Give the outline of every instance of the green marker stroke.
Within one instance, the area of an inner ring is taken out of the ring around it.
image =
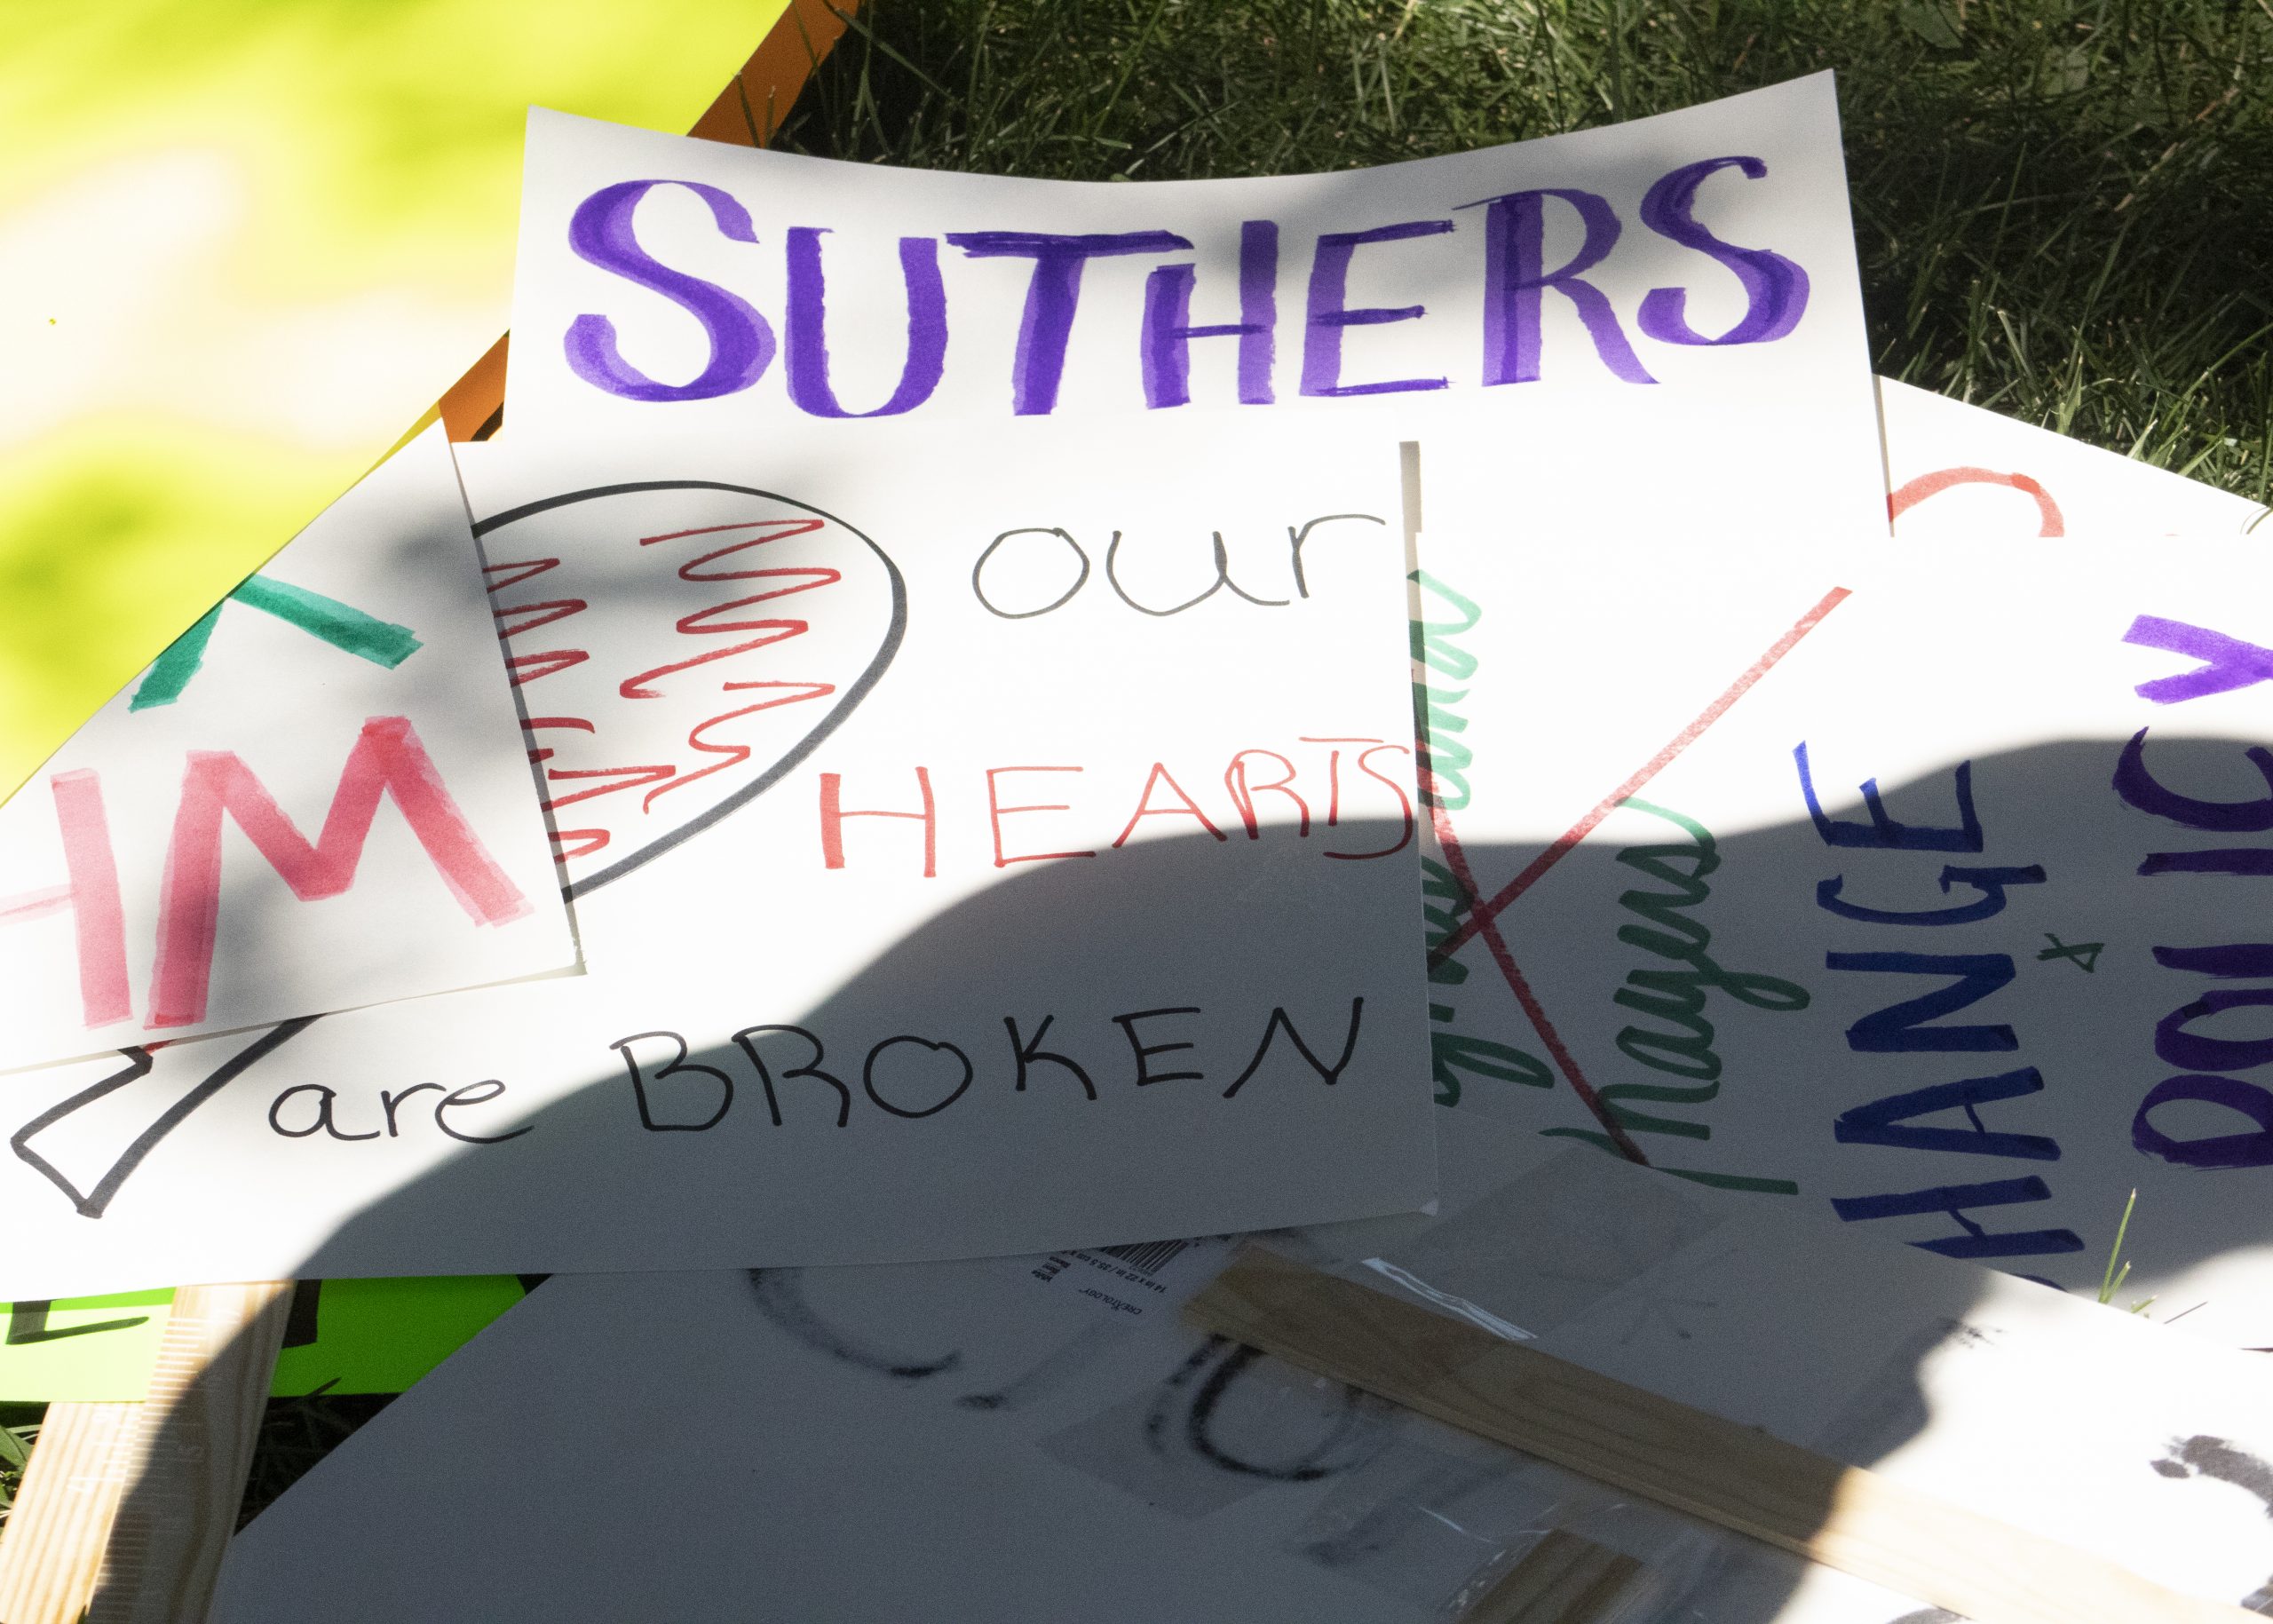
[[[135,712],[175,702],[202,666],[207,646],[223,607],[232,599],[280,618],[343,651],[391,669],[399,666],[423,645],[408,628],[383,621],[330,598],[257,574],[248,578],[170,645],[153,663],[130,701],[130,711]]]

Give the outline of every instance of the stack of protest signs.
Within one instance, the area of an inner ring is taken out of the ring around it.
[[[1178,1319],[1249,1235],[1312,1274],[1817,1457],[1997,1537],[2089,1552],[2176,1618],[2221,1617],[2273,1595],[2273,1436],[2253,1409],[2253,1350],[2272,1346],[2272,954],[2253,889],[2273,875],[2273,578],[2253,503],[1872,374],[1830,75],[1651,119],[1380,169],[1269,178],[1092,186],[836,163],[531,112],[503,427],[477,443],[415,437],[158,659],[0,812],[0,1068],[7,1069],[0,1397],[134,1398],[173,1285],[300,1279],[281,1389],[395,1390],[497,1320],[250,1525],[223,1573],[218,1619],[720,1617],[764,1590],[778,1617],[1890,1620],[1952,1616],[1983,1562],[1916,1576],[1710,1504],[1621,1500],[1615,1471],[1468,1436],[1429,1403],[1303,1372]],[[604,1426],[616,1495],[570,1490]]]

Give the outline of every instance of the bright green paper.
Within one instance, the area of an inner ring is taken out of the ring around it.
[[[407,1389],[526,1294],[522,1281],[511,1275],[301,1282],[271,1390],[273,1395],[396,1393]],[[162,1289],[44,1303],[0,1303],[0,1402],[107,1402],[139,1400],[145,1395],[173,1293]]]

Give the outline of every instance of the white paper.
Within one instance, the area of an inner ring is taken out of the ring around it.
[[[345,495],[83,726],[0,812],[0,1071],[571,968],[577,957],[500,658],[450,450],[439,427],[420,436]]]
[[[1672,1182],[1574,1147],[1388,1253],[1385,1262],[1482,1311],[1528,1319],[1535,1349],[1783,1438],[1985,1517],[2093,1552],[2184,1594],[2261,1602],[2273,1556],[2266,1458],[2273,1453],[2256,1359],[2029,1283],[1944,1262],[1771,1203]]]
[[[1108,1244],[1419,1207],[1433,1190],[1421,990],[1396,444],[1260,425],[1234,443],[1195,427],[1124,434],[1049,424],[867,436],[860,451],[478,446],[464,463],[498,611],[574,883],[588,974],[320,1020],[304,1031],[171,1046],[113,1088],[115,1060],[27,1080],[12,1097],[23,1141],[82,1187],[139,1156],[96,1224],[21,1156],[0,1166],[0,1296],[53,1296],[197,1279],[628,1269],[932,1257]]]
[[[1432,737],[1457,749],[1438,775],[1432,931],[1441,940],[1462,860],[1479,898],[1521,893],[1436,977],[1439,1096],[1548,1131],[1608,1137],[1611,1115],[1650,1162],[1833,1212],[1876,1233],[2088,1291],[2098,1286],[2129,1191],[2139,1191],[2126,1291],[2201,1334],[2253,1346],[2273,1343],[2273,1222],[2262,1197],[2273,1158],[2273,1103],[2258,1070],[2273,1054],[2250,1020],[2272,963],[2197,950],[2260,940],[2267,778],[2254,764],[2273,728],[2273,692],[2244,673],[2222,691],[2190,649],[2223,651],[2238,673],[2273,625],[2252,609],[2273,585],[2261,543],[2203,540],[2168,549],[2068,541],[1910,550],[1893,560],[1801,548],[1713,557],[1675,538],[1621,548],[1615,566],[1549,551],[1522,558],[1439,530],[1422,538]]]
[[[2034,536],[2123,540],[2170,535],[2229,535],[2258,527],[2267,510],[2244,498],[2064,436],[1889,379],[1878,380],[1896,535],[1905,541],[1975,541]]]
[[[1188,408],[1228,408],[1225,433],[1290,410],[1473,430],[1482,452],[1463,477],[1529,532],[1583,540],[1679,518],[1699,535],[1737,535],[1798,528],[1826,538],[1884,536],[1876,428],[1831,75],[1824,74],[1656,118],[1453,156],[1316,176],[1127,185],[1039,181],[837,162],[630,130],[537,109],[530,115],[505,434],[679,434],[717,426],[755,440],[801,423],[861,440],[860,417],[1176,416]],[[1094,257],[1047,258],[1042,236],[1089,239]]]
[[[1617,1617],[1732,1624],[1880,1624],[1921,1616],[1919,1603],[1652,1507],[1178,1327],[1169,1316],[1104,1319],[1058,1293],[1025,1288],[1040,1259],[903,1268],[555,1279],[536,1291],[324,1461],[232,1544],[214,1615],[230,1624],[299,1618],[385,1619],[464,1612],[499,1620],[705,1615],[756,1606],[780,1617],[997,1619],[1422,1620],[1452,1616],[1553,1527],[1637,1558]],[[1583,1150],[1540,1165],[1548,1147],[1448,1113],[1444,1220],[1333,1226],[1297,1242],[1318,1258],[1402,1257],[1520,1319],[1591,1272],[1593,1297],[1544,1328],[1550,1351],[1770,1428],[1929,1493],[2128,1563],[2182,1589],[2231,1600],[2252,1592],[2273,1560],[2273,1529],[2248,1476],[2269,1452],[2253,1361],[2010,1281],[1623,1169]],[[581,1459],[613,1462],[613,1497],[578,1493]],[[622,1505],[645,1508],[637,1541],[622,1540]]]

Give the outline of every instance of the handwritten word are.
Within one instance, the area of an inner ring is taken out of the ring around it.
[[[1011,797],[1045,794],[1076,796],[1085,767],[1070,764],[1009,765],[983,769],[969,797],[983,808],[994,868],[1022,863],[1097,858],[1100,847],[1044,848],[1049,838],[1008,827],[1008,820],[1049,814],[1094,812],[1099,804],[1129,811],[1106,849],[1120,850],[1140,831],[1183,832],[1228,844],[1225,824],[1241,828],[1249,842],[1263,837],[1262,796],[1275,796],[1295,813],[1295,838],[1310,839],[1314,815],[1322,811],[1322,828],[1335,828],[1343,821],[1345,794],[1367,780],[1393,796],[1402,827],[1393,844],[1369,850],[1320,849],[1322,856],[1348,861],[1390,857],[1411,844],[1416,825],[1412,799],[1398,779],[1374,764],[1377,757],[1412,755],[1411,746],[1364,736],[1302,736],[1296,742],[1324,749],[1325,770],[1305,778],[1289,755],[1265,748],[1235,751],[1220,774],[1224,797],[1214,818],[1164,762],[1152,761],[1140,787],[1124,788],[1117,798],[1078,809],[1073,800],[1023,800]],[[819,835],[824,866],[833,871],[848,867],[845,824],[851,819],[886,819],[921,826],[922,873],[927,879],[939,874],[940,814],[931,769],[914,767],[915,803],[897,808],[848,805],[843,772],[819,773]],[[973,814],[963,825],[975,831],[980,820]]]
[[[1367,280],[1406,275],[1415,289],[1444,282],[1446,270],[1397,246],[1459,233],[1482,292],[1481,382],[1487,386],[1537,382],[1542,375],[1547,293],[1568,302],[1603,368],[1627,384],[1654,384],[1627,329],[1673,347],[1775,343],[1794,331],[1809,303],[1809,277],[1796,262],[1770,250],[1727,243],[1695,214],[1699,186],[1723,170],[1761,182],[1769,170],[1758,157],[1729,154],[1680,165],[1648,187],[1637,211],[1644,230],[1694,252],[1740,282],[1746,308],[1725,331],[1703,333],[1690,323],[1686,287],[1651,288],[1626,319],[1588,274],[1610,259],[1626,227],[1606,196],[1575,187],[1532,188],[1477,199],[1439,215],[1319,234],[1310,247],[1303,313],[1291,327],[1300,396],[1336,398],[1445,390],[1446,376],[1351,377],[1343,348],[1350,329],[1422,321],[1427,305],[1354,305],[1348,301],[1351,271],[1362,254]],[[939,236],[901,235],[895,245],[904,294],[900,310],[836,312],[842,328],[904,333],[901,372],[888,397],[864,409],[844,405],[832,378],[822,227],[791,226],[785,232],[783,333],[740,291],[661,262],[639,239],[639,205],[659,188],[679,187],[702,202],[719,237],[755,248],[760,241],[748,208],[729,191],[701,182],[652,178],[603,186],[579,202],[567,226],[567,246],[578,257],[692,315],[708,340],[702,366],[682,382],[655,378],[625,358],[611,316],[590,311],[573,319],[560,339],[569,370],[590,388],[629,400],[658,403],[715,399],[752,389],[780,353],[788,398],[801,412],[827,419],[909,414],[931,399],[947,368],[951,318]],[[1075,234],[1017,230],[946,232],[944,243],[970,260],[1022,260],[1032,265],[1009,370],[1012,413],[1047,416],[1057,408],[1087,265],[1103,258],[1152,260],[1132,345],[1145,408],[1156,410],[1190,403],[1190,355],[1194,340],[1231,340],[1237,348],[1237,399],[1245,405],[1274,404],[1279,386],[1281,231],[1277,220],[1243,220],[1239,230],[1235,321],[1194,322],[1193,241],[1165,228]],[[1547,242],[1574,225],[1580,241],[1559,265],[1548,263]]]
[[[393,801],[458,905],[479,924],[498,924],[528,915],[532,906],[489,854],[456,804],[408,717],[368,719],[352,746],[317,839],[309,841],[249,766],[234,751],[189,750],[161,882],[147,1026],[156,1029],[190,1026],[204,1019],[221,907],[223,819],[232,819],[300,901],[336,898],[352,889],[382,798]],[[67,912],[73,916],[83,1022],[91,1030],[132,1018],[126,948],[126,913],[99,771],[81,769],[53,774],[49,782],[67,877],[65,883],[0,899],[0,926]]]
[[[980,1073],[971,1050],[951,1041],[909,1034],[887,1036],[837,1062],[821,1036],[802,1025],[767,1023],[743,1027],[731,1038],[761,1089],[772,1125],[783,1127],[785,1100],[812,1097],[839,1129],[850,1124],[857,1097],[890,1117],[914,1121],[937,1115],[967,1097]],[[1086,1101],[1099,1099],[1099,1078],[1138,1089],[1167,1083],[1215,1083],[1216,1071],[1201,1069],[1192,1032],[1205,1012],[1199,1005],[1127,1010],[1105,1019],[1121,1035],[1093,1032],[1087,1044],[1050,1039],[1057,1017],[1047,1014],[1029,1027],[1010,1014],[1001,1018],[1003,1038],[989,1072],[1012,1093],[1075,1087]],[[723,1066],[693,1059],[685,1036],[673,1030],[633,1034],[611,1044],[626,1068],[640,1126],[650,1132],[704,1132],[717,1127],[735,1106],[738,1080]],[[1357,1053],[1365,1000],[1352,997],[1338,1056],[1328,1061],[1326,1046],[1307,1040],[1284,1006],[1271,1007],[1257,1042],[1220,1096],[1233,1099],[1255,1078],[1281,1041],[1321,1084],[1338,1084]],[[1094,1045],[1101,1040],[1127,1051],[1110,1072]]]
[[[2010,1052],[2021,1045],[2009,1024],[1931,1025],[1996,994],[2013,981],[2017,970],[2008,953],[1920,953],[1905,947],[1898,950],[1827,951],[1826,968],[1842,973],[1944,977],[1947,984],[1860,1017],[1846,1032],[1849,1050],[1867,1055]],[[2046,1086],[2038,1067],[2026,1066],[1889,1094],[1841,1113],[1833,1126],[1837,1141],[1921,1151],[2034,1161],[2058,1161],[2062,1149],[2051,1137],[1990,1129],[1981,1117],[1982,1106],[2040,1093]],[[2041,1177],[2029,1176],[1833,1200],[1833,1211],[1848,1223],[1938,1212],[1954,1221],[1965,1233],[1911,1243],[1945,1256],[1975,1260],[2071,1253],[2083,1249],[2082,1239],[2064,1227],[1992,1233],[1970,1214],[1979,1208],[2049,1200],[2052,1193]],[[1831,849],[1981,853],[1986,840],[1971,790],[1971,761],[1958,764],[1952,777],[1958,824],[1953,827],[1906,826],[1887,813],[1875,779],[1860,786],[1869,822],[1831,819],[1820,807],[1803,741],[1794,751],[1802,795],[1821,841]],[[1962,885],[1971,898],[1943,907],[1898,910],[1866,905],[1845,895],[1845,875],[1826,877],[1816,889],[1818,907],[1847,922],[1904,931],[1958,929],[1998,916],[2008,907],[2013,888],[2046,882],[2042,867],[1944,865],[1935,883],[1943,897]],[[1944,1112],[1961,1112],[1965,1126],[1927,1126],[1917,1120]]]
[[[495,1102],[508,1091],[502,1081],[489,1079],[455,1088],[428,1081],[400,1089],[378,1089],[376,1106],[367,1113],[371,1126],[362,1130],[342,1126],[339,1107],[341,1092],[325,1084],[304,1083],[287,1088],[273,1098],[267,1113],[268,1126],[279,1137],[298,1139],[321,1135],[337,1142],[361,1142],[401,1137],[398,1113],[407,1103],[429,1091],[440,1097],[430,1103],[432,1127],[447,1138],[467,1144],[499,1144],[532,1131],[530,1124],[498,1135],[479,1135],[453,1128],[447,1115],[452,1110]]]

